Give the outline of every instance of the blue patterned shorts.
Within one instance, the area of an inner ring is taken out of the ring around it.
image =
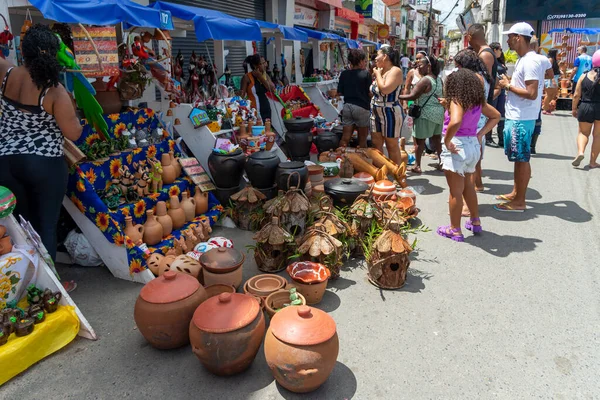
[[[510,162],[529,162],[531,154],[531,141],[535,126],[535,120],[526,120],[524,121],[505,119],[504,136],[504,146],[505,154]]]

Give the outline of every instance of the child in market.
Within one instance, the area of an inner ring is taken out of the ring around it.
[[[476,233],[482,232],[475,189],[474,173],[481,154],[481,139],[500,121],[500,114],[490,105],[486,102],[483,84],[476,74],[468,69],[462,68],[454,72],[447,77],[445,85],[445,98],[443,102],[446,108],[443,130],[443,146],[441,156],[441,164],[447,180],[450,191],[449,201],[450,225],[446,226],[440,226],[437,230],[438,235],[460,242],[464,241],[460,223],[463,204],[463,197],[470,211],[470,218],[465,225],[466,229]],[[481,113],[489,119],[478,133],[477,126]]]

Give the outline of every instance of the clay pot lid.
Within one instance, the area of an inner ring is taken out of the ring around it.
[[[245,259],[244,254],[232,248],[221,247],[212,249],[205,253],[200,257],[200,261],[203,267],[210,272],[217,273],[224,273],[233,271],[242,265]]]
[[[281,162],[278,166],[279,168],[284,169],[300,169],[305,167],[305,163],[298,161],[287,161],[285,162]]]
[[[262,149],[261,150],[250,155],[249,158],[255,160],[268,160],[276,158],[278,159],[277,155],[273,152]]]
[[[358,179],[352,178],[338,178],[326,181],[324,185],[326,192],[332,191],[339,193],[345,193],[349,194],[364,193],[369,188],[368,184],[363,182]]]
[[[247,281],[248,289],[252,294],[260,296],[265,296],[273,292],[284,288],[288,282],[285,278],[272,274],[261,274],[251,278]]]
[[[324,282],[330,278],[331,274],[329,269],[324,265],[320,263],[301,261],[290,264],[287,268],[287,271],[291,278],[296,281],[308,284]]]
[[[140,291],[140,296],[145,302],[156,304],[162,304],[173,303],[184,299],[192,295],[200,288],[200,284],[197,279],[189,275],[183,273],[179,273],[175,271],[166,271],[164,274],[147,283]]]
[[[251,323],[257,316],[260,311],[260,306],[253,296],[237,293],[222,293],[206,300],[195,310],[192,321],[197,328],[203,331],[211,333],[225,333],[235,331],[243,328]]]
[[[336,332],[336,325],[334,320],[325,312],[313,307],[305,306],[284,307],[274,315],[270,323],[270,328],[275,337],[282,341],[292,345],[307,346],[320,344],[332,338]]]

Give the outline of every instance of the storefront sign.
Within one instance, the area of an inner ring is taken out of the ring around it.
[[[386,7],[382,0],[356,0],[355,5],[355,10],[357,13],[362,14],[365,18],[370,19],[374,22],[382,25],[385,21],[385,11]]]
[[[294,20],[294,24],[314,28],[318,28],[318,11],[316,10],[301,6],[296,5],[295,7]]]
[[[369,36],[369,27],[365,25],[359,25],[358,30],[358,34],[366,38]]]
[[[410,48],[414,48],[418,47],[416,45],[416,40],[414,39],[408,39],[407,42],[407,47]]]
[[[417,37],[416,40],[416,47],[419,48],[426,48],[427,46],[427,39],[424,37]]]
[[[335,16],[338,17],[354,22],[359,23],[359,24],[364,22],[364,17],[360,14],[356,12],[346,8],[336,8],[335,11]]]
[[[381,39],[386,39],[388,38],[390,33],[388,25],[382,24],[384,25],[380,25],[377,27],[378,39],[383,40]]]
[[[524,2],[521,0],[507,0],[505,8],[506,12],[506,21],[548,20],[578,19],[583,18],[600,18],[600,8],[597,1],[581,0],[566,0],[536,1]]]
[[[88,77],[115,76],[119,75],[118,53],[116,37],[116,32],[114,27],[88,27],[87,30],[89,34],[94,41],[102,60],[102,71],[86,73]],[[94,51],[92,43],[88,39],[86,35],[79,26],[71,26],[73,39],[74,51],[77,64],[84,70],[93,71],[98,69],[98,58]]]
[[[351,33],[351,21],[345,19],[340,17],[336,17],[335,20],[335,29],[337,30],[342,29],[346,34],[350,35]]]

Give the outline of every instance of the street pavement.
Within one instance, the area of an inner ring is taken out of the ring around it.
[[[381,291],[368,283],[363,263],[349,262],[338,280],[331,282],[324,300],[318,307],[330,313],[337,323],[340,345],[339,359],[331,377],[317,392],[299,397],[276,384],[266,365],[262,347],[249,370],[234,377],[217,377],[206,372],[188,347],[171,351],[157,351],[147,344],[136,329],[132,310],[141,285],[114,279],[105,268],[64,267],[59,270],[64,279],[75,279],[80,286],[71,294],[100,337],[97,341],[79,339],[1,387],[0,397],[6,399],[223,399],[512,399],[550,398],[559,399],[600,398],[600,304],[599,297],[600,237],[600,170],[572,169],[570,162],[576,152],[576,120],[563,111],[554,116],[544,116],[542,134],[538,144],[538,155],[532,159],[532,177],[527,197],[529,209],[521,214],[495,212],[493,195],[508,193],[512,186],[512,165],[507,162],[501,149],[487,148],[484,163],[485,192],[479,196],[484,232],[479,238],[466,232],[466,243],[456,243],[434,234],[436,226],[447,223],[447,186],[442,175],[426,164],[431,160],[425,156],[424,175],[409,177],[409,184],[424,190],[416,202],[421,210],[420,219],[433,232],[419,234],[418,251],[413,254],[407,285],[400,291]],[[252,233],[221,228],[216,233],[231,237],[240,250],[251,241]],[[245,279],[258,272],[251,256],[244,265]],[[589,162],[589,149],[583,164]]]

